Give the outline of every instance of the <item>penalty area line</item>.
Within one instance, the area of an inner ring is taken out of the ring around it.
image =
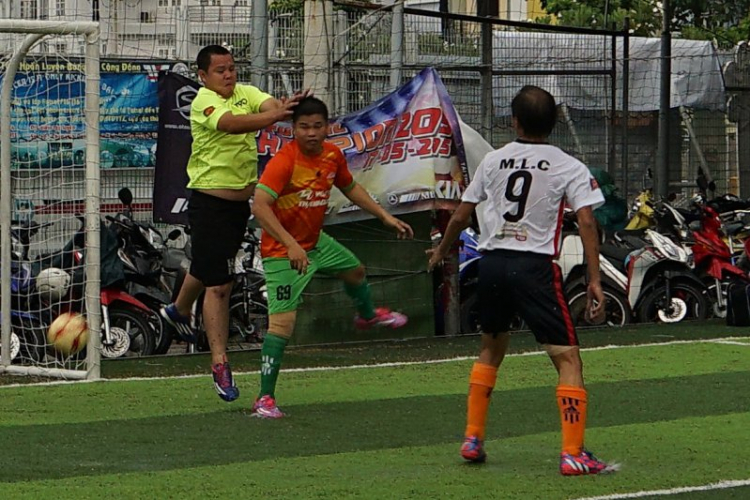
[[[750,486],[750,479],[744,480],[725,480],[714,483],[699,486],[679,487],[667,489],[655,490],[646,490],[630,493],[614,494],[590,497],[582,497],[575,500],[612,500],[629,499],[656,496],[667,496],[676,495],[684,493],[710,491]]]

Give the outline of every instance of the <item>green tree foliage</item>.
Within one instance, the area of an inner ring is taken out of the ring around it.
[[[542,4],[549,14],[543,18],[537,18],[536,22],[547,23],[556,17],[558,25],[584,27],[622,27],[626,17],[630,17],[632,33],[641,36],[659,36],[662,23],[662,2],[655,0],[568,0],[542,0]],[[742,40],[750,40],[750,0],[672,0],[672,31],[680,34],[683,38],[713,40],[721,47],[730,47]]]
[[[621,28],[626,17],[630,17],[633,34],[644,36],[653,36],[661,30],[661,14],[656,0],[610,0],[607,6],[606,0],[542,0],[542,4],[551,17],[557,17],[557,24],[564,26],[571,26],[595,28],[610,28],[614,25]]]

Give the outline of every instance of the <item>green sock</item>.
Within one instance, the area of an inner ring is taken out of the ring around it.
[[[275,389],[285,348],[289,340],[270,333],[266,333],[261,351],[261,388],[259,396],[269,395],[275,398]]]
[[[360,317],[368,320],[375,317],[375,311],[371,296],[371,291],[367,280],[365,279],[358,285],[352,285],[345,282],[344,287],[347,295],[353,299]]]

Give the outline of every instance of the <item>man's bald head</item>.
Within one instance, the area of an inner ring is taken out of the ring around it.
[[[550,93],[545,90],[535,86],[524,86],[513,99],[512,104],[512,115],[517,121],[519,126],[522,128],[524,135],[539,138],[545,138],[550,135],[557,121],[557,111],[555,99]]]

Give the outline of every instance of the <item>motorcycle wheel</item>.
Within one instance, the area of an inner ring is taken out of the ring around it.
[[[47,328],[45,324],[37,320],[33,320],[24,318],[13,319],[13,332],[17,334],[20,342],[20,348],[18,360],[21,364],[28,364],[32,365],[41,363],[44,360],[47,340],[46,339]]]
[[[645,296],[641,302],[637,312],[639,321],[646,322],[676,323],[685,320],[700,320],[705,319],[708,313],[708,304],[703,289],[690,282],[675,282],[670,285],[672,298],[671,304],[666,304],[666,286],[664,285],[655,288]]]
[[[258,343],[262,343],[268,327],[268,308],[265,300],[262,296],[250,297],[248,303],[245,303],[243,294],[235,294],[230,298],[229,321],[229,339],[234,337],[243,342]]]
[[[118,305],[109,306],[110,329],[116,328],[120,329],[126,333],[131,341],[128,350],[123,354],[117,357],[137,357],[146,356],[154,354],[156,340],[155,335],[146,317],[139,311],[134,310],[128,306]],[[103,352],[105,348],[103,345]]]
[[[158,320],[160,324],[160,334],[156,337],[155,344],[154,354],[166,354],[169,350],[173,341],[177,334],[173,327],[162,318],[159,315]]]
[[[578,327],[601,326],[621,327],[630,323],[632,319],[632,312],[625,295],[620,291],[604,286],[603,291],[606,300],[604,320],[600,323],[596,324],[587,321],[586,314],[587,294],[586,289],[580,288],[572,293],[568,302],[570,312],[574,325]]]
[[[173,339],[177,337],[177,334],[172,326],[163,319],[159,313],[162,306],[166,305],[155,299],[146,295],[135,296],[149,307],[153,312],[153,317],[148,319],[149,324],[154,332],[155,342],[154,354],[166,354],[171,346]]]
[[[723,304],[720,306],[717,295],[717,287],[716,282],[713,278],[703,279],[706,286],[706,295],[709,308],[707,316],[725,319],[727,315],[728,291],[731,286],[736,283],[744,283],[742,280],[736,279],[723,280],[719,282],[723,299]]]
[[[17,359],[20,353],[21,347],[21,341],[18,335],[15,331],[11,331],[10,340],[10,357],[11,363],[17,363]],[[0,355],[2,352],[2,348],[0,345]]]

